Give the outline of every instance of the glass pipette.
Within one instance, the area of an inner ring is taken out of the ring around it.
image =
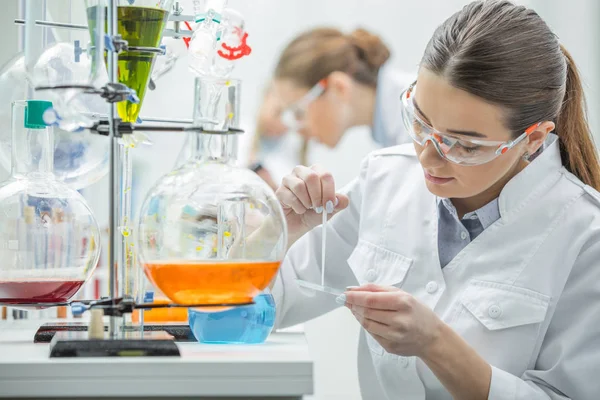
[[[321,285],[324,286],[325,284],[325,271],[326,263],[325,265],[326,253],[326,232],[328,216],[328,213],[324,207],[322,215],[322,246],[321,253],[322,251],[321,258]]]

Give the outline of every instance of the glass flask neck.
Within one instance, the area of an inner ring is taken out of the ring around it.
[[[225,164],[229,164],[235,162],[237,151],[237,135],[233,134],[214,134],[198,133],[190,136],[190,143],[192,154],[192,159],[201,162],[216,162]]]
[[[17,101],[12,104],[12,122],[11,171],[12,177],[47,177],[53,175],[54,159],[54,142],[53,129],[40,123],[39,118],[28,117],[28,102],[24,101]],[[32,103],[30,111],[35,108]]]

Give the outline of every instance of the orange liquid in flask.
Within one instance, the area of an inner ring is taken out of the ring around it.
[[[206,261],[202,262],[173,260],[175,261],[163,261],[149,262],[144,265],[147,276],[167,297],[176,303],[185,305],[206,304],[236,304],[249,302],[262,290],[266,288],[276,274],[280,265],[281,261]]]
[[[184,322],[188,322],[188,308],[177,307],[175,308],[162,308],[148,309],[144,311],[144,323]],[[132,321],[137,324],[140,320],[140,310],[135,310],[132,314]],[[166,304],[171,303],[168,299],[156,299],[152,302],[155,304]]]

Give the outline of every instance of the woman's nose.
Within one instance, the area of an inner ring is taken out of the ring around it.
[[[419,155],[419,160],[422,166],[426,168],[438,168],[443,166],[447,161],[441,157],[435,144],[432,140],[428,140],[422,148],[422,150]]]

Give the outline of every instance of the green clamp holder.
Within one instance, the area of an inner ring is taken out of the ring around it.
[[[52,107],[52,102],[48,101],[40,100],[28,100],[26,109],[25,107],[24,126],[25,128],[34,129],[45,129],[48,125],[44,122],[43,115],[45,111]]]

